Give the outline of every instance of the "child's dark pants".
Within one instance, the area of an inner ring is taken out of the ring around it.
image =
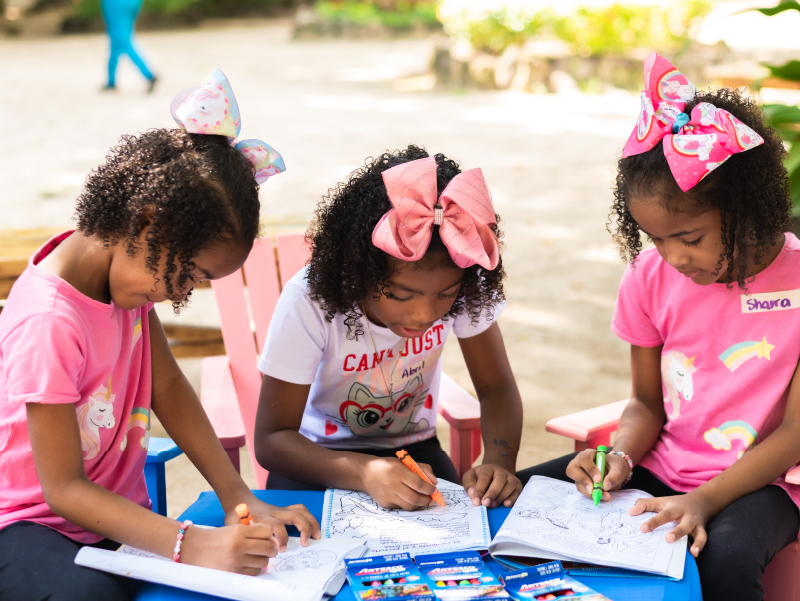
[[[25,601],[126,601],[130,599],[134,580],[76,565],[74,559],[82,545],[46,526],[24,521],[15,523],[0,529],[0,600]],[[118,549],[119,544],[106,539],[90,546],[112,550]]]
[[[786,492],[778,486],[769,485],[737,500],[721,511],[706,527],[708,539],[697,560],[704,601],[757,601],[763,598],[762,576],[766,566],[779,551],[797,538],[800,527],[800,515],[797,507]],[[670,488],[658,479],[647,469],[637,466],[626,488],[642,490],[656,497],[683,494]],[[516,473],[524,485],[532,475],[545,476],[565,481],[571,481],[566,475],[566,467],[576,454],[570,454]]]

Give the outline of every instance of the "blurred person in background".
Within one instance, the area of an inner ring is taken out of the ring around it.
[[[102,90],[116,90],[116,73],[119,57],[126,53],[148,81],[147,93],[151,93],[157,81],[157,76],[153,74],[138,51],[133,39],[134,25],[142,4],[142,0],[101,0],[102,12],[110,42],[110,54],[108,64],[108,81]]]

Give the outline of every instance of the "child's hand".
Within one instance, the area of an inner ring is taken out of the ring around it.
[[[601,478],[600,472],[595,463],[596,455],[596,449],[586,449],[578,454],[569,464],[565,475],[574,480],[578,491],[591,498],[594,482],[599,482]],[[603,501],[610,501],[611,497],[608,491],[618,490],[625,481],[630,470],[628,463],[620,456],[608,453],[606,459],[606,473],[603,482]]]
[[[310,538],[317,539],[321,538],[320,524],[304,505],[298,504],[285,507],[278,507],[263,502],[254,498],[247,503],[254,524],[264,524],[272,529],[274,541],[277,545],[280,552],[285,552],[288,542],[288,534],[285,525],[293,525],[300,531],[300,541],[302,546],[307,546]],[[226,515],[226,523],[232,525],[240,523],[238,515],[234,511]]]
[[[514,474],[499,466],[491,464],[482,464],[467,471],[463,476],[462,483],[471,499],[474,506],[482,504],[487,507],[496,507],[502,502],[507,508],[513,505],[522,490],[522,485],[519,479]]]
[[[431,496],[435,491],[435,484],[438,482],[428,464],[417,463],[433,484],[427,482],[408,469],[399,459],[391,458],[376,458],[368,462],[362,478],[364,489],[380,506],[389,509],[399,508],[411,511],[426,507],[432,502]]]
[[[278,550],[273,538],[273,529],[270,525],[260,524],[240,525],[209,529],[190,526],[186,531],[181,550],[181,563],[217,569],[247,575],[257,575],[269,564],[269,558],[277,556]]]
[[[683,495],[664,497],[638,499],[633,507],[629,510],[629,514],[633,516],[648,512],[652,512],[658,514],[640,526],[643,532],[649,532],[662,525],[675,520],[679,524],[669,532],[664,538],[671,543],[689,534],[693,540],[690,552],[696,558],[702,550],[707,540],[707,534],[705,528],[710,513],[708,504],[702,496],[694,491]]]

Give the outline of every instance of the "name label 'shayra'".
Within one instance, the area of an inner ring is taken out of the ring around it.
[[[770,312],[791,309],[800,308],[800,289],[794,290],[764,293],[749,295],[741,295],[742,313],[747,313]]]

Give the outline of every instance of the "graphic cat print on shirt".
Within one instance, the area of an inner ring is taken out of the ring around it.
[[[432,407],[432,398],[420,374],[410,379],[402,390],[389,395],[376,397],[369,388],[360,383],[353,384],[348,393],[348,398],[340,406],[338,416],[328,416],[335,423],[350,429],[354,435],[362,437],[377,437],[403,435],[418,431],[425,431],[430,427],[426,418],[417,422],[413,421],[422,407]]]

